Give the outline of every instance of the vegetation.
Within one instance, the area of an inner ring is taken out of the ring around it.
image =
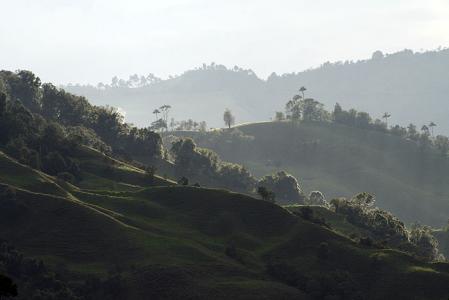
[[[271,191],[274,193],[279,201],[285,203],[294,203],[303,204],[305,198],[299,185],[295,177],[283,171],[281,171],[275,174],[264,176],[258,183],[259,186]]]
[[[226,109],[224,113],[223,118],[224,121],[226,126],[230,129],[233,124],[234,126],[235,121],[235,117],[233,116],[231,111],[228,109]]]
[[[245,165],[256,178],[284,170],[300,180],[303,193],[307,196],[311,191],[319,190],[329,199],[343,196],[348,197],[361,191],[368,191],[376,196],[378,207],[390,211],[409,224],[416,221],[436,227],[440,227],[446,223],[449,207],[446,200],[449,196],[449,190],[445,183],[449,178],[449,160],[435,147],[422,148],[418,142],[391,133],[370,128],[365,129],[331,121],[321,122],[307,122],[302,120],[298,123],[288,121],[278,122],[266,122],[242,125],[232,129],[237,132],[232,135],[214,131],[202,134],[189,132],[175,132],[178,136],[192,137],[199,146],[211,149],[224,160]]]
[[[246,169],[240,165],[225,162],[221,161],[216,153],[210,150],[202,148],[198,148],[191,138],[179,139],[173,142],[171,149],[171,153],[174,158],[174,163],[175,173],[177,178],[185,177],[193,179],[209,185],[227,188],[233,190],[250,193],[253,192],[256,181]]]
[[[57,88],[50,84],[41,84],[39,78],[29,71],[19,71],[15,73],[7,71],[0,71],[0,77],[4,86],[4,91],[0,91],[0,113],[2,117],[0,122],[1,138],[0,144],[6,145],[10,144],[12,152],[25,156],[23,160],[35,163],[45,160],[45,156],[53,151],[55,156],[64,146],[68,148],[75,145],[83,143],[96,148],[101,151],[108,151],[109,146],[117,154],[127,158],[133,155],[146,155],[150,157],[159,157],[161,153],[161,137],[147,128],[140,129],[125,123],[122,115],[115,109],[111,107],[99,107],[93,106],[83,97],[77,97]]]
[[[439,299],[447,297],[449,278],[447,264],[441,261],[438,244],[430,228],[417,225],[408,230],[400,220],[386,211],[373,207],[374,197],[366,192],[352,198],[331,200],[331,210],[322,193],[315,190],[307,196],[295,178],[286,172],[275,172],[257,181],[243,166],[222,161],[215,152],[197,146],[191,138],[180,138],[172,141],[170,153],[165,153],[160,135],[148,129],[139,129],[125,123],[118,110],[92,106],[83,98],[73,96],[40,81],[29,72],[3,72],[1,76],[6,88],[2,91],[0,151],[0,239],[5,240],[0,247],[0,275],[2,296],[14,296],[16,283],[18,299],[271,299],[359,299],[369,294],[372,299]],[[296,121],[275,123],[296,130],[305,124],[316,124],[315,111],[320,106],[304,97],[306,89],[302,88],[291,110],[299,112]],[[230,141],[237,155],[242,148],[252,149],[261,139],[247,128],[227,129],[225,134],[216,131],[210,141],[217,144],[221,136]],[[334,223],[341,218],[350,223],[353,229],[371,234],[356,241]],[[273,201],[318,204],[323,206],[296,206],[288,211]],[[154,115],[166,123],[170,107],[160,107]],[[179,183],[159,177],[157,173],[171,171]],[[143,156],[150,162],[145,165],[134,160]],[[274,155],[269,166],[281,166]],[[268,129],[263,136],[270,139],[274,136]],[[265,202],[251,197],[257,192]],[[206,138],[208,132],[192,132]],[[227,189],[205,188],[201,186],[223,187]],[[316,213],[320,208],[325,218]],[[273,151],[280,151],[276,143]]]

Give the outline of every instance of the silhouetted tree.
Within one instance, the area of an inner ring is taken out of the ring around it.
[[[169,111],[171,108],[171,106],[166,104],[164,105],[163,105],[159,108],[162,113],[162,118],[165,123],[165,127],[167,130],[168,119],[168,115]]]
[[[302,94],[302,99],[305,99],[305,91],[307,90],[303,85],[299,90]]]
[[[154,111],[153,109],[153,114],[155,114],[156,118],[156,120],[160,119],[158,118],[158,114],[160,113],[159,109],[155,109]]]
[[[438,126],[433,122],[430,122],[428,126],[430,128],[432,137],[434,136],[434,127]]]
[[[223,116],[223,121],[224,119],[225,125],[229,128],[231,128],[232,124],[233,126],[235,122],[235,118],[232,114],[232,112],[228,109],[226,109]]]
[[[387,129],[388,127],[388,120],[391,116],[391,114],[390,114],[386,112],[385,112],[382,117],[385,121],[386,125],[387,123]]]

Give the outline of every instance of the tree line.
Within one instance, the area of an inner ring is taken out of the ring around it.
[[[418,128],[415,124],[411,123],[406,127],[398,125],[388,126],[388,119],[392,116],[386,111],[381,118],[373,118],[369,113],[352,109],[344,110],[340,104],[336,103],[332,112],[327,111],[322,103],[314,99],[305,96],[306,87],[299,88],[299,94],[295,94],[285,105],[285,112],[275,112],[275,121],[290,121],[295,123],[302,122],[322,122],[340,124],[352,127],[368,130],[373,130],[397,136],[414,142],[422,149],[433,149],[439,152],[442,156],[447,156],[449,149],[449,137],[442,135],[435,135],[434,128],[438,125],[431,121]]]
[[[70,159],[70,152],[75,150],[79,145],[86,145],[107,153],[129,158],[133,155],[142,155],[152,158],[160,157],[162,153],[162,142],[160,136],[149,128],[138,128],[124,122],[124,118],[117,109],[108,106],[104,107],[90,105],[86,98],[73,95],[48,83],[42,84],[39,78],[31,72],[22,70],[16,72],[0,71],[0,147],[16,159],[37,169],[41,169],[53,175],[63,172],[68,172],[77,177],[79,172],[75,162]]]

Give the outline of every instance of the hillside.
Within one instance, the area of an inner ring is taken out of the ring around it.
[[[433,151],[424,151],[411,141],[377,131],[360,129],[332,123],[302,123],[296,126],[288,122],[267,122],[237,126],[243,133],[254,138],[243,142],[224,137],[215,139],[216,133],[176,132],[175,136],[192,136],[200,147],[210,148],[218,153],[223,159],[242,164],[254,175],[260,177],[278,170],[285,170],[297,177],[306,193],[315,190],[321,190],[328,199],[341,196],[351,196],[361,191],[368,191],[376,196],[378,206],[392,212],[406,222],[419,222],[439,227],[446,223],[449,212],[449,190],[447,184],[449,177],[449,161]]]
[[[66,300],[95,299],[352,299],[444,299],[448,297],[449,269],[440,253],[435,239],[427,229],[419,229],[410,233],[401,221],[388,212],[373,208],[371,194],[362,193],[321,208],[321,218],[313,218],[309,207],[282,208],[258,191],[262,199],[254,198],[257,181],[243,166],[222,160],[214,151],[199,147],[190,139],[165,138],[148,128],[138,128],[125,122],[116,109],[91,105],[85,98],[72,95],[49,84],[41,84],[39,78],[29,71],[0,71],[0,279],[12,288],[16,282],[20,299],[62,299]],[[369,131],[328,123],[299,122],[288,122],[250,124],[235,130],[177,133],[196,136],[223,150],[225,159],[246,159],[256,170],[267,171],[283,166],[296,167],[298,160],[311,169],[321,162],[337,169],[366,161],[374,171],[383,149],[390,151],[386,164],[401,155],[409,161],[425,162],[424,166],[438,165],[437,172],[445,169],[444,161],[436,155],[434,148],[426,152],[407,142],[378,131]],[[292,196],[304,199],[296,180],[286,173],[270,182],[288,199]],[[319,183],[325,187],[340,186],[349,190],[344,181],[326,185],[329,175],[318,167]],[[424,168],[419,176],[431,181],[429,169]],[[417,174],[410,172],[404,180],[416,179]],[[174,142],[170,150],[164,146],[170,139]],[[355,239],[350,231],[361,232]]]
[[[360,246],[336,232],[304,220],[273,204],[223,190],[189,187],[137,186],[133,189],[111,189],[109,185],[103,189],[96,180],[96,190],[86,190],[78,186],[58,184],[53,177],[45,176],[1,154],[2,165],[7,165],[11,174],[28,174],[28,180],[47,182],[63,193],[33,185],[33,191],[3,173],[0,182],[16,188],[16,203],[25,209],[15,210],[13,219],[10,211],[2,210],[0,235],[27,255],[42,259],[51,266],[64,266],[68,277],[81,279],[86,276],[106,277],[111,268],[119,271],[120,279],[113,294],[96,294],[111,299],[179,299],[270,299],[274,297],[285,299],[307,299],[306,293],[318,299],[326,294],[346,299],[369,295],[369,299],[391,298],[393,294],[396,299],[444,299],[448,294],[449,275],[446,264],[429,264],[417,261],[398,251]],[[123,183],[135,182],[133,169],[118,167],[126,172],[121,177]],[[321,252],[323,241],[327,245],[326,255]],[[94,158],[86,154],[81,160]]]
[[[221,113],[226,108],[231,109],[236,115],[238,122],[252,122],[273,117],[275,111],[283,111],[285,102],[302,86],[307,86],[307,94],[325,104],[329,110],[337,101],[344,106],[370,112],[374,117],[380,117],[386,110],[392,115],[391,122],[405,125],[415,121],[419,126],[434,121],[438,126],[437,131],[447,135],[449,131],[449,124],[446,117],[449,112],[445,100],[449,91],[446,81],[449,67],[449,48],[419,53],[414,53],[410,50],[384,55],[378,52],[370,59],[355,62],[351,61],[331,63],[325,63],[320,67],[296,73],[278,75],[274,73],[265,80],[258,78],[252,71],[238,68],[228,69],[224,66],[213,64],[185,72],[179,76],[164,80],[152,78],[139,83],[134,80],[116,80],[109,84],[100,84],[99,88],[92,86],[69,85],[63,87],[70,92],[88,97],[95,104],[118,106],[125,111],[127,120],[140,126],[149,126],[154,119],[150,112],[164,104],[169,104],[173,107],[170,115],[179,120],[191,118],[198,121],[205,120],[212,127],[222,126]]]

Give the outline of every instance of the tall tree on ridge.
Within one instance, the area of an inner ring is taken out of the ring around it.
[[[161,110],[162,114],[162,118],[166,125],[168,122],[168,113],[171,108],[171,106],[166,104],[164,105],[162,105],[159,109]]]
[[[434,136],[434,127],[438,126],[436,125],[433,121],[429,123],[428,127],[430,128],[432,137]]]
[[[388,120],[391,116],[392,115],[387,112],[385,112],[382,117],[384,119],[387,126],[388,129]]]
[[[227,125],[230,130],[231,126],[235,123],[235,118],[232,114],[232,112],[228,109],[226,109],[224,113],[223,117],[226,127]]]
[[[299,90],[302,94],[302,98],[305,99],[305,94],[303,93],[307,90],[303,85]]]
[[[154,115],[155,113],[156,117],[156,122],[158,119],[158,114],[161,112],[157,109],[156,108],[153,112]]]

